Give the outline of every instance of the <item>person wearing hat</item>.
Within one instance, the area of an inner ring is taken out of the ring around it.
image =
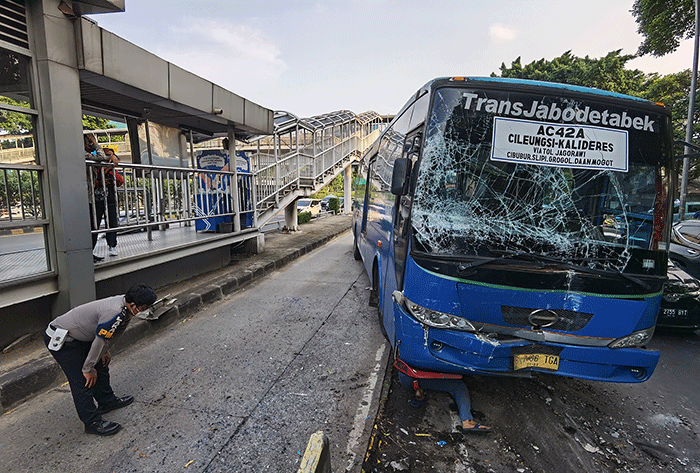
[[[124,331],[133,316],[147,309],[156,301],[156,294],[150,286],[138,284],[129,289],[125,294],[89,302],[74,308],[50,322],[44,337],[45,344],[67,377],[78,416],[85,425],[85,432],[104,436],[114,434],[120,430],[121,424],[104,420],[102,414],[127,406],[133,402],[133,396],[117,397],[111,387],[108,367],[111,360],[109,348]]]

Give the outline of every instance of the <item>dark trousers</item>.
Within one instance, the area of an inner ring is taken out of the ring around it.
[[[92,343],[75,340],[70,342],[65,342],[60,351],[49,350],[64,372],[68,380],[76,410],[81,421],[86,424],[102,419],[93,400],[97,401],[98,405],[105,406],[114,401],[116,397],[110,385],[109,369],[99,361],[95,367],[97,374],[97,381],[92,388],[85,387],[86,380],[82,372],[82,366],[86,359]],[[45,333],[44,340],[47,347],[50,339]]]
[[[108,188],[107,198],[106,203],[104,197],[95,196],[95,216],[93,212],[92,204],[90,204],[91,226],[92,231],[98,229],[104,216],[107,228],[118,228],[117,205],[116,195],[113,190]],[[106,234],[106,240],[109,247],[116,247],[117,243],[117,231],[108,231]],[[98,235],[94,232],[92,236],[93,250],[97,242]]]

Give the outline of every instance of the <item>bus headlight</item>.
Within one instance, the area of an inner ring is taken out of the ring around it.
[[[607,346],[610,348],[624,348],[637,347],[645,345],[652,337],[654,332],[655,326],[650,328],[646,329],[635,332],[628,336],[617,339],[612,342]]]
[[[420,322],[424,324],[432,327],[475,332],[475,327],[465,318],[429,309],[416,304],[404,297],[402,299],[404,306],[410,314]]]

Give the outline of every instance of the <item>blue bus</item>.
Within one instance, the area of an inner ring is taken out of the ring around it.
[[[629,96],[581,87],[516,79],[455,77],[434,79],[415,93],[361,159],[353,184],[354,258],[362,260],[371,281],[370,305],[377,305],[382,329],[392,346],[398,365],[424,373],[529,376],[540,371],[582,379],[616,382],[643,382],[651,376],[659,359],[658,351],[644,348],[654,331],[666,274],[674,184],[670,112],[662,105]]]

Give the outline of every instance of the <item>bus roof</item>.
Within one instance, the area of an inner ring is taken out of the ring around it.
[[[580,93],[592,94],[620,99],[629,99],[648,104],[654,104],[647,99],[619,93],[593,88],[566,84],[525,79],[494,77],[482,77],[455,76],[451,77],[436,78],[424,86],[424,89],[431,88],[437,82],[447,82],[458,83],[462,81],[466,83],[473,82],[484,82],[531,86],[540,87],[545,87]],[[454,79],[460,77],[459,81]]]
[[[517,85],[529,87],[557,89],[562,93],[571,92],[579,94],[595,95],[609,99],[626,100],[636,101],[639,105],[657,109],[660,108],[664,110],[664,113],[670,116],[670,110],[663,105],[646,99],[629,95],[593,88],[559,83],[516,78],[465,76],[446,77],[436,78],[428,82],[415,93],[411,97],[394,117],[392,123],[417,99],[437,86],[449,84],[453,86],[461,84],[468,85],[476,85],[480,83]],[[370,154],[377,143],[376,141],[365,153]],[[387,131],[383,130],[382,136]]]

